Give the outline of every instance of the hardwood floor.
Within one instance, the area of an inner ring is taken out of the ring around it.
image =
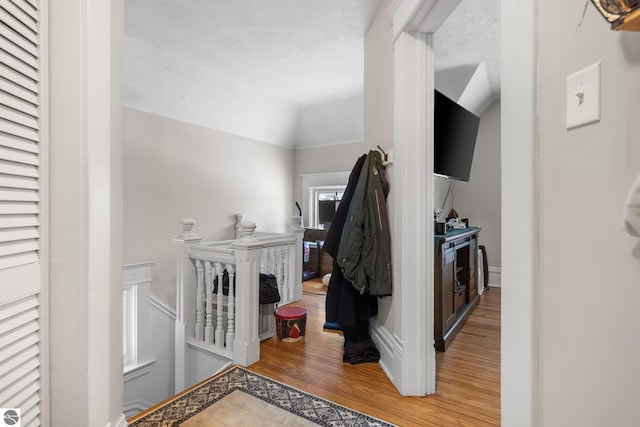
[[[275,337],[261,343],[261,360],[247,369],[350,408],[401,426],[483,426],[500,425],[500,289],[493,288],[482,295],[480,303],[446,352],[437,354],[437,390],[435,395],[424,397],[401,397],[378,364],[349,365],[342,362],[343,339],[339,331],[323,330],[324,318],[324,289],[319,281],[305,282],[303,301],[291,305],[304,306],[308,311],[305,340],[293,343],[280,341]]]

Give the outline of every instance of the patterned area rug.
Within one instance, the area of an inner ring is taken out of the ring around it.
[[[251,425],[297,426],[301,425],[377,427],[393,425],[309,394],[236,366],[211,379],[140,418],[133,418],[128,425],[132,427],[158,427],[181,426],[232,425],[236,426]]]

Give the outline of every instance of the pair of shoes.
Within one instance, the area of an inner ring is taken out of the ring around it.
[[[369,338],[359,342],[353,342],[345,339],[345,343],[343,357],[343,362],[352,364],[369,363],[377,363],[380,358],[379,352],[371,339]]]

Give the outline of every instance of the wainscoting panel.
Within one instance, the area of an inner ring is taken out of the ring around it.
[[[127,371],[124,376],[124,411],[127,419],[141,411],[174,395],[174,335],[175,313],[163,304],[151,297],[149,301],[149,314],[148,331],[138,331],[138,335],[151,337],[150,342],[150,348],[151,360],[143,361],[134,368]]]
[[[175,311],[165,305],[149,294],[148,290],[151,280],[151,263],[125,266],[123,277],[125,286],[139,286],[134,307],[138,307],[132,315],[138,319],[134,323],[135,329],[132,333],[139,345],[135,362],[125,367],[123,379],[124,387],[123,411],[128,418],[174,395],[174,334],[176,316]]]

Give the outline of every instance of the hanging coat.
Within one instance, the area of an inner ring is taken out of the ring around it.
[[[376,151],[370,151],[361,170],[348,210],[347,219],[344,225],[337,256],[337,261],[345,277],[352,282],[355,289],[362,294],[367,293],[378,296],[390,296],[392,291],[391,254],[391,242],[386,200],[389,190],[389,185],[386,179],[385,170],[380,153]]]
[[[377,314],[377,299],[368,294],[362,295],[355,291],[351,282],[344,278],[341,270],[337,264],[336,258],[343,230],[343,226],[346,221],[350,203],[362,169],[367,156],[363,155],[357,161],[351,173],[340,203],[324,241],[323,250],[333,257],[333,270],[328,287],[325,306],[326,310],[326,321],[330,323],[336,323],[343,327],[354,327],[360,322],[366,321],[372,316]]]

